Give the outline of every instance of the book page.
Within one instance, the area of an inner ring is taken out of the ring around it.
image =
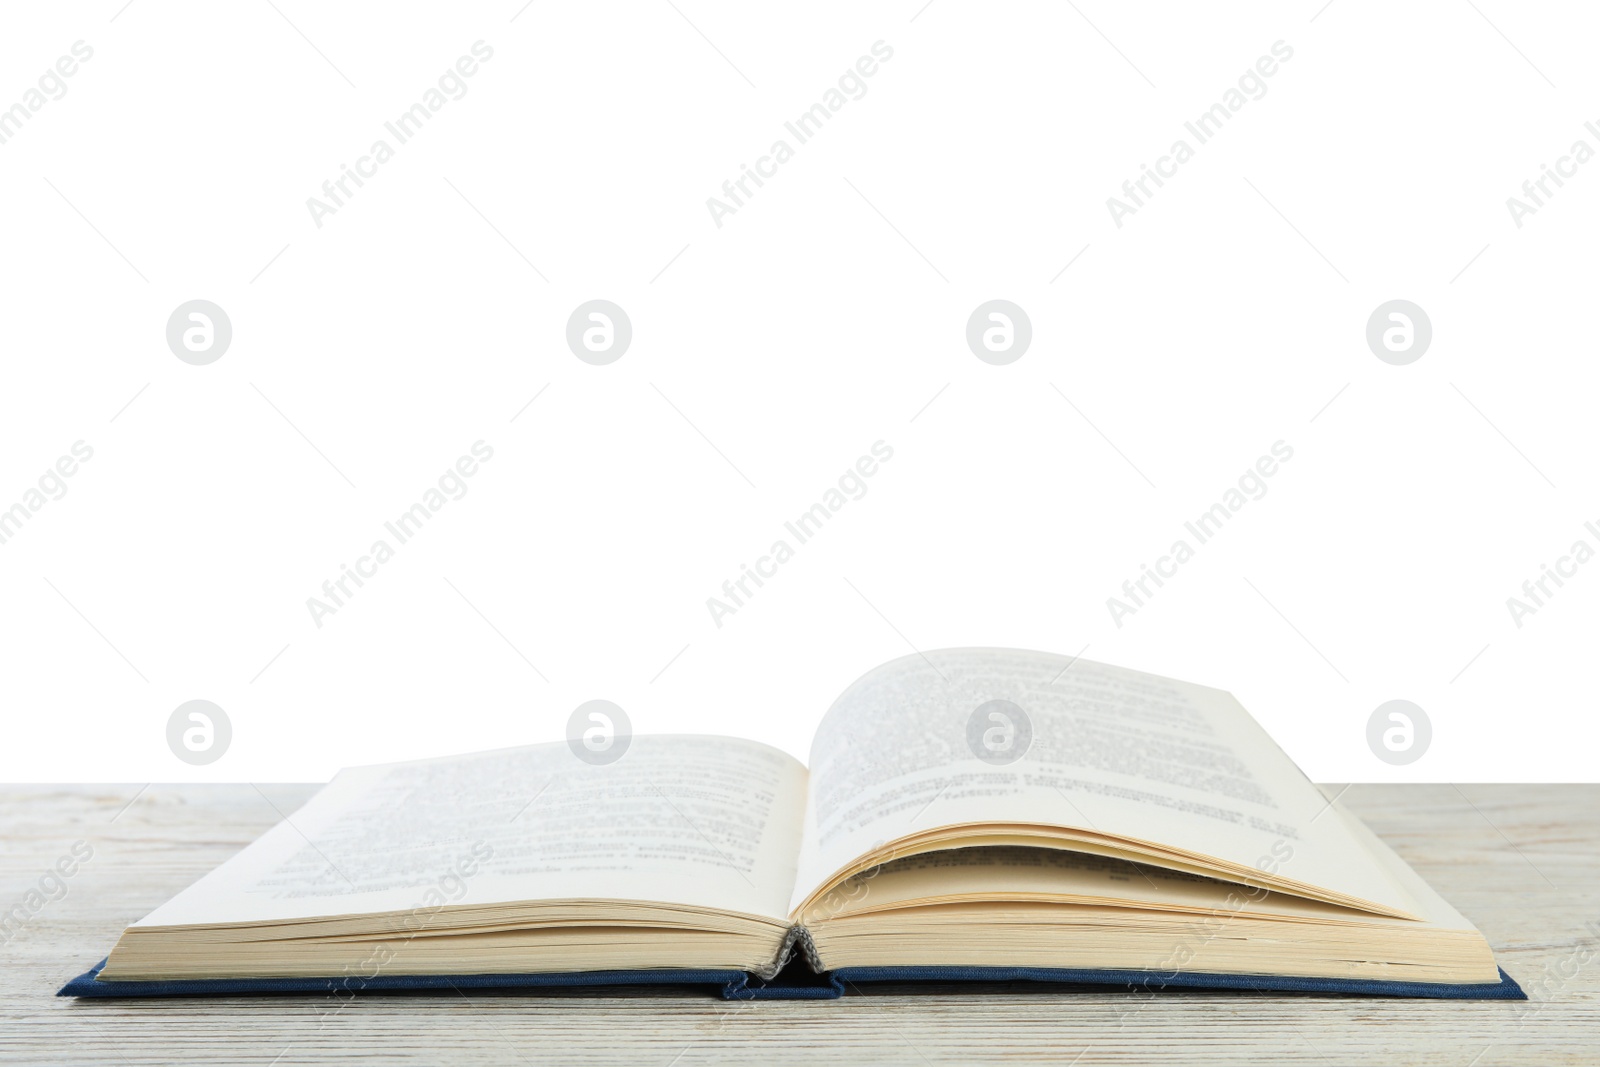
[[[616,763],[596,767],[579,759],[565,742],[421,761],[346,769],[304,806],[237,855],[137,924],[149,926],[266,921],[530,900],[628,900],[718,909],[783,921],[794,879],[804,802],[805,768],[785,753],[758,743],[708,736],[638,736]]]
[[[953,901],[1006,902],[1044,900],[1208,914],[1267,916],[1331,922],[1359,922],[1382,925],[1408,922],[1205,877],[1129,861],[1079,853],[1008,845],[959,848],[893,860],[848,880],[821,917],[853,916],[918,904]]]
[[[813,740],[807,821],[793,908],[797,908],[837,871],[888,842],[943,826],[980,823],[1046,824],[1136,839],[1228,861],[1413,914],[1416,901],[1328,805],[1327,801],[1229,693],[1049,653],[991,649],[955,649],[908,656],[877,668],[853,684],[828,711]],[[998,719],[979,708],[999,699],[1015,706]]]

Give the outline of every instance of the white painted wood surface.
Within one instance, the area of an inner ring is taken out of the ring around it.
[[[934,1064],[1011,1063],[1343,1063],[1472,1065],[1600,1063],[1600,786],[1352,786],[1342,799],[1488,935],[1503,966],[1534,998],[1526,1003],[1419,1001],[1222,993],[1165,994],[1149,999],[1120,993],[1043,993],[1021,984],[981,995],[939,990],[879,992],[832,1002],[727,1003],[711,996],[666,991],[366,996],[331,1014],[327,997],[201,998],[82,1002],[53,996],[59,985],[103,956],[120,930],[264,831],[311,793],[314,786],[0,787],[0,908],[11,909],[81,839],[95,854],[65,882],[66,891],[0,937],[0,1063],[249,1064],[671,1064],[837,1062]]]

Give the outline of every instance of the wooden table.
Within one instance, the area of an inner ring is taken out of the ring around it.
[[[303,1063],[656,1064],[832,1062],[893,1063],[1345,1063],[1470,1065],[1600,1063],[1600,786],[1352,786],[1341,798],[1488,936],[1503,966],[1531,995],[1530,1002],[1413,1001],[1231,993],[1166,994],[1149,1000],[1118,993],[1043,993],[1022,983],[978,996],[946,989],[880,992],[831,1002],[727,1003],[711,996],[664,991],[367,996],[330,1015],[326,997],[202,998],[79,1002],[53,996],[59,985],[103,956],[122,929],[277,822],[316,787],[314,786],[0,787],[0,908],[11,908],[81,840],[94,850],[44,905],[0,937],[0,1063],[247,1063],[285,1067]]]

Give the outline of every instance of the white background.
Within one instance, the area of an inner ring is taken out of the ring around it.
[[[902,3],[508,2],[428,7],[108,2],[7,7],[0,33],[0,108],[12,105],[79,39],[94,56],[1,150],[0,508],[11,506],[79,439],[95,457],[0,550],[0,778],[15,780],[311,780],[343,766],[561,738],[573,707],[596,696],[622,704],[638,732],[706,731],[764,739],[801,756],[830,700],[863,670],[914,648],[985,644],[1061,651],[1231,689],[1316,780],[1596,780],[1593,651],[1600,563],[1590,564],[1518,629],[1505,603],[1597,521],[1593,258],[1600,162],[1589,164],[1519,230],[1505,204],[1600,119],[1595,13],[1581,6],[1480,2],[1184,5]],[[1280,439],[1295,457],[1148,605],[1116,627],[1105,602]],[[716,628],[705,604],[880,439],[895,458],[742,609]],[[480,438],[495,458],[320,630],[305,605]],[[1120,230],[1105,205],[1281,39],[1294,58]],[[480,39],[494,58],[320,230],[305,206]],[[881,39],[894,57],[720,229],[705,205]],[[565,348],[566,318],[590,298],[615,300],[632,317],[633,347],[610,367],[582,363]],[[1366,747],[1367,716],[1392,697],[1416,701],[1433,719],[1432,749],[1407,768],[1384,765]],[[1380,363],[1363,338],[1372,309],[1394,297],[1418,302],[1433,320],[1433,347],[1409,367]],[[1012,366],[985,365],[965,345],[967,316],[992,297],[1016,301],[1032,317],[1033,347]],[[191,769],[166,749],[167,716],[195,697],[226,708],[235,737],[219,763]],[[221,304],[235,332],[224,358],[195,368],[167,350],[167,316],[195,297]]]

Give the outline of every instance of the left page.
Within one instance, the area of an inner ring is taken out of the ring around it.
[[[806,770],[786,753],[757,743],[712,736],[638,736],[618,762],[600,767],[583,763],[564,742],[342,771],[318,794],[257,841],[139,922],[141,926],[248,923],[531,900],[624,900],[714,909],[783,921],[794,881],[805,802]]]

